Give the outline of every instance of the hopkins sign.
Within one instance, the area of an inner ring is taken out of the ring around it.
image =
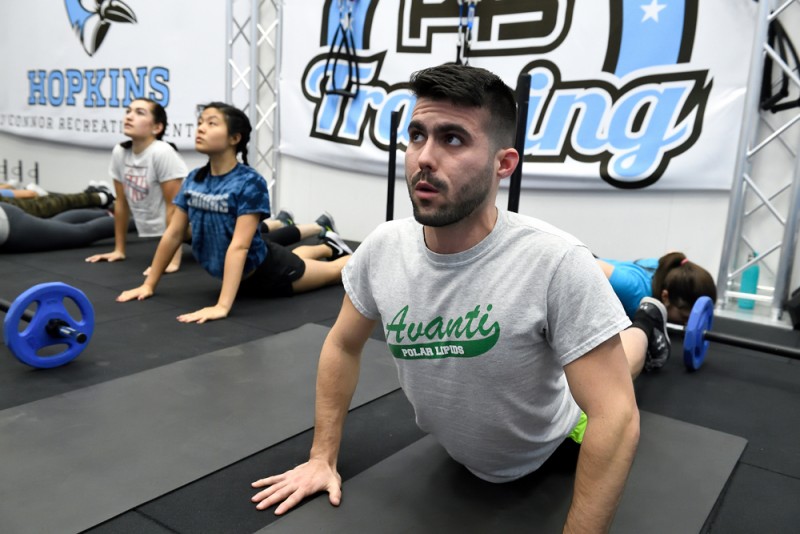
[[[689,0],[611,0],[605,3],[586,0],[486,0],[476,3],[469,18],[469,2],[416,0],[366,0],[325,2],[298,1],[286,4],[283,50],[291,50],[293,61],[283,63],[281,91],[282,120],[281,149],[286,154],[326,164],[378,174],[385,174],[391,111],[401,111],[400,146],[407,142],[406,129],[415,100],[407,88],[408,77],[417,70],[467,56],[470,65],[492,69],[513,87],[522,72],[531,75],[523,184],[529,187],[576,188],[622,188],[723,189],[731,187],[738,135],[741,125],[755,11],[752,0]],[[310,24],[321,29],[316,44],[306,37]],[[459,21],[470,39],[459,41]]]
[[[110,148],[122,138],[122,126],[125,110],[132,100],[144,97],[159,102],[167,109],[170,120],[164,137],[182,148],[194,148],[195,105],[222,98],[224,91],[224,2],[210,2],[203,10],[203,16],[189,19],[185,15],[198,9],[194,1],[146,2],[139,0],[67,0],[62,3],[29,0],[3,3],[3,17],[0,23],[0,46],[13,52],[0,56],[4,82],[0,87],[0,131],[80,145]],[[49,15],[31,17],[31,12]]]

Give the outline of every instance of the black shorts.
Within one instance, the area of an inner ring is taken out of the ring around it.
[[[288,249],[273,242],[266,241],[268,252],[265,261],[257,267],[255,271],[244,279],[240,286],[240,292],[259,297],[287,297],[293,295],[292,283],[302,277],[305,272],[305,264],[303,260]]]

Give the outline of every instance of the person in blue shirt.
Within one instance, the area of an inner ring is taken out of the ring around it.
[[[643,297],[651,297],[661,301],[666,307],[669,321],[678,324],[685,324],[697,299],[702,296],[708,296],[716,302],[716,286],[710,273],[699,265],[689,260],[683,252],[671,252],[659,258],[649,258],[632,261],[622,261],[602,258],[597,261],[623,305],[625,311],[632,319]]]
[[[352,252],[340,237],[332,231],[325,231],[322,244],[297,248],[291,251],[272,241],[262,239],[261,224],[270,214],[269,195],[265,179],[247,164],[247,146],[252,128],[247,117],[241,110],[222,102],[212,102],[204,107],[198,120],[195,149],[209,157],[208,164],[189,173],[174,201],[177,208],[157,248],[149,275],[141,286],[121,293],[116,300],[121,302],[146,299],[152,295],[170,260],[182,242],[190,223],[193,254],[203,268],[213,276],[223,281],[217,304],[178,317],[178,321],[203,323],[207,321],[226,318],[239,291],[258,296],[288,296],[341,281],[341,272]],[[241,152],[243,164],[236,158]]]

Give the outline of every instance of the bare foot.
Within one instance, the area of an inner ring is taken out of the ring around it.
[[[178,271],[180,267],[180,264],[170,263],[165,270],[165,274],[168,274],[173,273]],[[143,276],[147,276],[150,274],[151,268],[152,267],[148,267],[143,273]]]

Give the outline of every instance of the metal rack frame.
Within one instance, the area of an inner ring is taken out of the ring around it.
[[[745,107],[745,115],[739,141],[734,179],[732,186],[725,236],[717,281],[720,309],[728,306],[733,298],[744,298],[769,304],[771,321],[780,321],[789,289],[797,243],[798,211],[800,204],[800,159],[797,152],[785,139],[786,132],[800,120],[800,110],[793,110],[787,114],[798,112],[777,127],[772,127],[759,108],[761,88],[766,56],[800,89],[800,78],[768,43],[768,24],[782,16],[792,4],[800,9],[800,0],[786,0],[773,9],[774,0],[762,0],[759,2]],[[768,146],[782,147],[794,162],[794,170],[788,181],[771,194],[766,192],[761,179],[767,174],[763,169],[755,170],[754,160]],[[753,238],[752,217],[761,207],[765,207],[783,229],[783,234],[754,257],[746,259],[748,254],[756,251]],[[743,272],[752,265],[760,264],[768,267],[765,260],[776,252],[780,254],[774,273],[774,287],[759,286],[755,295],[738,291],[738,280]],[[746,210],[747,193],[755,195],[755,206]],[[760,138],[759,126],[764,126],[769,132],[765,137]],[[786,209],[780,210],[779,199],[787,205]]]
[[[226,7],[226,102],[242,109],[249,117],[253,130],[248,148],[251,165],[267,178],[272,200],[277,196],[279,162],[279,76],[281,65],[281,37],[283,6],[283,0],[228,0]],[[266,28],[261,24],[261,20],[270,22]]]

